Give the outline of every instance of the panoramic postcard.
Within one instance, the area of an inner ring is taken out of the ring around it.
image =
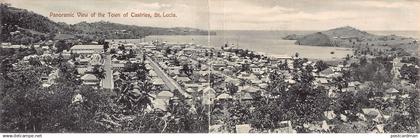
[[[279,135],[293,133],[369,133],[411,133],[404,135],[395,135],[395,137],[418,137],[420,130],[419,75],[420,1],[414,0],[194,0],[0,0],[0,132],[5,137],[43,137],[29,134],[62,133],[204,133],[208,135],[216,133],[275,133]]]

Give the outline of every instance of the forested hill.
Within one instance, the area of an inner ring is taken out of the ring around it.
[[[206,35],[209,33],[205,30],[190,28],[171,28],[149,27],[119,24],[115,23],[101,21],[91,23],[83,22],[75,24],[68,24],[60,22],[58,23],[53,21],[46,17],[28,10],[16,8],[6,4],[0,4],[0,21],[1,35],[0,42],[11,42],[15,44],[26,44],[51,39],[79,38],[88,36],[91,38],[103,37],[109,39],[121,39],[140,38],[149,35]],[[59,36],[67,36],[64,38]]]
[[[82,22],[72,25],[69,26],[77,31],[82,32],[88,34],[96,34],[105,35],[111,38],[126,38],[151,35],[207,35],[208,32],[203,30],[191,28],[183,28],[179,27],[175,28],[169,28],[149,27],[143,26],[127,25],[121,24],[102,21],[98,21],[100,22],[86,23],[88,22]]]
[[[56,32],[61,29],[64,29],[64,27],[52,21],[46,17],[40,15],[31,11],[29,11],[24,9],[20,9],[12,7],[8,7],[4,5],[1,5],[1,7],[0,11],[2,16],[0,16],[2,24],[2,27],[8,27],[17,25],[18,26],[22,28],[30,29],[36,31],[44,33]]]
[[[416,49],[418,46],[417,40],[413,38],[404,37],[391,34],[392,35],[377,35],[368,33],[349,26],[344,26],[346,27],[341,27],[332,29],[325,31],[304,35],[296,35],[292,34],[285,37],[282,39],[292,40],[296,40],[296,44],[300,45],[321,46],[349,47],[371,47],[375,46],[397,48],[412,49]]]

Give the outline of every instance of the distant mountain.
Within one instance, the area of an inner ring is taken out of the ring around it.
[[[59,24],[54,22],[47,18],[38,14],[22,9],[14,8],[4,4],[0,4],[0,30],[1,28],[0,35],[0,42],[10,42],[20,44],[27,44],[35,41],[39,41],[44,40],[50,37],[50,35],[55,33],[61,31],[69,29],[69,28],[64,27]]]
[[[85,22],[81,22],[70,26],[74,29],[80,33],[92,34],[96,34],[102,36],[102,35],[106,37],[107,38],[135,38],[144,37],[150,35],[207,35],[208,33],[209,32],[203,30],[191,28],[180,28],[182,27],[170,28],[148,27],[143,26],[127,25],[115,23],[100,21],[98,22],[89,23]]]
[[[306,45],[310,44],[314,46],[331,46],[332,42],[328,35],[325,34],[320,32],[316,32],[318,33],[309,34],[299,38],[297,38],[296,44],[302,45]]]
[[[296,40],[301,38],[305,35],[290,34],[292,35],[288,35],[282,38],[285,40]]]
[[[140,38],[150,35],[207,35],[209,31],[191,28],[180,28],[182,27],[172,28],[149,27],[130,25],[126,25],[115,23],[101,21],[91,23],[83,22],[75,24],[68,24],[60,22],[55,22],[39,14],[23,9],[16,8],[6,4],[0,4],[0,37],[1,35],[0,42],[11,42],[17,44],[25,44],[52,39],[82,38],[87,36],[91,38],[121,39]],[[210,32],[210,34],[214,34],[214,32]]]
[[[349,40],[361,41],[370,38],[374,38],[375,36],[366,32],[362,31],[359,30],[349,26],[344,26],[346,27],[341,27],[332,29],[325,31],[315,33],[306,35],[304,35],[296,39],[296,44],[302,45],[323,46],[343,46],[347,47],[347,45],[343,43],[340,42],[340,40],[346,41]]]
[[[350,38],[360,38],[358,39],[366,38],[370,38],[375,36],[373,35],[368,33],[349,26],[344,26],[346,27],[341,27],[333,29],[328,30],[321,33],[328,35],[330,37]]]
[[[408,38],[394,35],[390,35],[384,36],[371,34],[357,29],[349,26],[344,26],[346,27],[342,27],[331,29],[326,31],[318,32],[301,36],[295,35],[288,35],[283,39],[290,40],[296,40],[296,44],[300,45],[321,46],[349,47],[362,46],[377,46],[400,47],[418,47],[417,40],[412,38]]]

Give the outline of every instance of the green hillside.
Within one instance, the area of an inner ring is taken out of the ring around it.
[[[0,25],[1,35],[0,42],[10,42],[14,44],[26,44],[35,43],[51,39],[73,39],[94,38],[117,39],[136,39],[151,35],[207,35],[208,31],[191,28],[168,28],[150,27],[130,25],[126,25],[115,23],[101,21],[92,23],[82,22],[75,24],[68,24],[60,22],[59,23],[52,21],[46,17],[28,10],[16,8],[6,4],[0,4]]]

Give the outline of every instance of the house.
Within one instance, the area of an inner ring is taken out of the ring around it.
[[[143,46],[144,49],[149,50],[155,50],[156,48],[156,46],[152,45],[147,45]]]
[[[115,78],[118,78],[121,74],[119,71],[115,71],[113,74],[114,79]]]
[[[262,74],[262,72],[261,68],[255,65],[256,64],[251,64],[250,67],[252,72],[256,74]]]
[[[26,49],[29,47],[22,45],[2,45],[2,48],[7,49],[18,49],[23,48],[21,49]]]
[[[153,104],[154,109],[159,111],[166,112],[167,110],[168,100],[164,99],[156,99],[152,101],[152,106]]]
[[[179,57],[178,55],[178,61],[182,64],[188,64],[190,62],[189,57],[188,57],[184,55],[180,55]]]
[[[0,43],[0,44],[2,47],[5,46],[10,46],[12,44],[10,43]]]
[[[83,84],[88,85],[97,85],[99,84],[99,80],[95,75],[91,74],[85,74],[85,75],[81,77],[81,79],[83,82]]]
[[[38,55],[30,55],[23,57],[23,59],[24,61],[28,61],[32,58],[37,59],[38,57]]]
[[[83,102],[83,98],[81,94],[79,93],[77,93],[72,99],[72,104],[77,103]]]
[[[249,132],[253,129],[252,128],[250,124],[244,124],[240,125],[236,125],[235,127],[236,129],[236,133],[251,133]]]
[[[358,81],[352,81],[348,83],[348,87],[358,87],[361,83]]]
[[[175,78],[178,82],[187,83],[191,82],[191,79],[187,77],[177,77]]]
[[[386,124],[379,124],[377,125],[376,125],[374,129],[371,131],[374,133],[385,133],[384,129],[385,125]]]
[[[214,133],[228,133],[230,132],[226,129],[227,128],[222,125],[210,125],[209,128],[209,132]]]
[[[75,45],[69,50],[73,53],[76,53],[82,55],[88,55],[96,53],[98,54],[103,53],[103,45]]]
[[[91,71],[88,69],[90,68],[84,67],[80,67],[82,68],[76,68],[77,73],[83,75],[87,72]]]
[[[178,72],[178,74],[180,69],[181,71],[182,67],[180,66],[171,66],[166,69],[171,70],[173,70],[171,71]]]
[[[203,85],[202,84],[194,83],[188,83],[184,84],[184,87],[188,88],[186,89],[190,88],[198,92],[202,91],[203,89]]]
[[[259,80],[257,76],[251,73],[241,72],[239,76],[236,78],[250,80],[252,81],[253,80],[256,81],[254,80]]]
[[[268,87],[268,84],[266,83],[260,83],[262,84],[258,84],[258,88],[259,87],[262,89],[264,89]]]
[[[252,80],[251,78],[251,83],[257,85],[258,85],[262,83],[263,83],[263,81],[258,79],[259,78],[253,78]]]
[[[92,54],[90,58],[90,63],[89,61],[90,65],[101,65],[102,63],[102,59],[101,55],[94,53],[96,54]]]
[[[202,104],[203,103],[205,105],[213,104],[214,100],[216,97],[216,91],[212,88],[209,86],[208,87],[202,90],[203,96]]]
[[[363,114],[368,118],[366,119],[371,119],[376,122],[381,122],[383,120],[383,116],[381,112],[377,109],[375,108],[363,108],[362,110]]]
[[[208,75],[210,72],[211,71],[199,71],[197,72],[201,75],[200,76],[204,77]]]
[[[227,66],[226,62],[223,60],[216,60],[218,61],[213,61],[212,63],[212,67],[217,70],[220,70],[218,69],[223,68]]]
[[[155,54],[155,56],[154,57],[156,62],[163,62],[166,58],[166,57],[159,53],[160,54]]]
[[[222,70],[224,71],[221,71],[225,74],[229,75],[233,75],[234,72],[230,69],[229,70],[229,66],[226,68]]]
[[[77,58],[76,61],[77,65],[80,66],[85,66],[89,65],[90,61],[90,59],[88,58]]]
[[[225,80],[225,82],[234,84],[235,86],[239,86],[240,82],[240,80],[235,78],[227,77]]]
[[[325,78],[315,78],[315,82],[319,83],[317,84],[325,85],[329,83],[327,79]]]
[[[398,94],[401,92],[394,88],[390,88],[386,90],[385,89],[385,93],[388,95],[393,96],[399,95]]]
[[[194,93],[198,92],[197,91],[191,88],[187,88],[186,90],[185,88],[185,91],[191,94]]]
[[[146,69],[151,70],[154,68],[151,65],[147,63],[147,64],[145,64],[145,67]],[[145,62],[146,63],[146,62]]]
[[[348,121],[348,117],[346,115],[342,114],[341,113],[339,117],[343,122],[347,122]]]
[[[159,77],[155,77],[153,78],[152,79],[152,84],[156,87],[163,87],[165,85],[164,81],[160,78]]]
[[[356,115],[359,119],[363,121],[367,121],[367,120],[364,114],[360,113],[357,113]]]
[[[336,117],[336,113],[335,115],[334,111],[326,111],[325,110],[324,115],[328,120],[331,120],[335,118]]]
[[[272,133],[296,133],[297,131],[293,129],[292,124],[291,126],[291,121],[281,121],[279,124],[279,128],[273,130]]]
[[[46,54],[51,53],[52,49],[51,51],[50,47],[46,46],[42,46],[41,49],[43,54]]]
[[[250,101],[254,99],[251,95],[250,93],[245,93],[239,98],[243,101]]]
[[[304,128],[306,128],[311,131],[318,132],[327,132],[331,130],[334,126],[335,125],[329,125],[324,119],[323,121],[319,121],[312,123],[306,123],[302,126],[304,126]]]
[[[194,48],[188,47],[190,48],[186,48],[182,50],[183,53],[187,55],[192,55],[198,51]]]
[[[125,66],[125,64],[121,63],[116,63],[112,64],[113,71],[114,70],[120,70],[124,68]]]
[[[328,68],[320,72],[319,71],[319,76],[322,77],[332,77],[330,76],[334,74],[334,70],[330,67],[331,68]]]
[[[157,77],[158,76],[156,72],[154,70],[150,70],[149,72],[149,76],[152,77]]]
[[[141,96],[141,92],[140,92],[139,88],[135,88],[133,90],[129,91],[129,94],[135,97],[137,97]],[[138,99],[134,101],[136,101],[136,102],[140,99]],[[138,87],[138,85],[134,85],[137,86]]]
[[[71,55],[71,52],[67,51],[69,50],[64,50],[62,53],[63,58],[66,59],[70,59]]]
[[[259,91],[260,91],[260,89],[254,86],[246,85],[247,86],[243,86],[239,87],[239,91],[241,92],[248,93],[255,93]]]
[[[59,73],[58,68],[57,70],[53,70],[48,76],[44,75],[42,75],[41,80],[43,81],[42,86],[45,87],[50,87],[51,85],[56,83],[55,81],[58,77],[58,71]]]
[[[228,94],[224,93],[219,95],[215,98],[218,100],[231,100],[232,98],[233,97]]]
[[[135,47],[135,45],[131,43],[126,44],[124,45],[125,49],[134,49]]]
[[[168,91],[163,91],[159,92],[156,96],[157,99],[168,99],[168,100],[174,96],[174,94],[172,92]]]
[[[198,81],[200,83],[205,83],[210,82],[208,81],[204,78],[200,77]]]

